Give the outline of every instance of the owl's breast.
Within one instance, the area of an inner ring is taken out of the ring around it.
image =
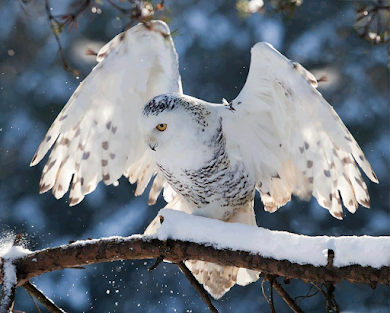
[[[220,207],[233,208],[242,207],[254,198],[255,183],[253,179],[249,174],[250,170],[246,169],[243,162],[239,160],[230,158],[226,149],[226,141],[224,133],[222,129],[222,122],[220,121],[219,126],[209,140],[202,144],[207,148],[208,153],[202,156],[200,162],[196,162],[197,166],[192,166],[184,167],[177,162],[170,161],[165,164],[157,162],[160,169],[169,183],[175,191],[185,198],[185,200],[197,208],[212,207]]]
[[[255,184],[248,174],[243,164],[239,162],[232,164],[226,155],[222,155],[222,157],[214,159],[204,166],[196,170],[178,169],[171,171],[166,170],[163,166],[158,165],[167,180],[174,190],[182,196],[189,202],[200,208],[214,204],[218,206],[235,208],[244,206],[249,201],[253,201]]]

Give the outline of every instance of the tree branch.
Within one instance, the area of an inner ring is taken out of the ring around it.
[[[44,305],[47,310],[52,313],[65,313],[65,311],[60,308],[50,299],[43,294],[41,290],[40,290],[34,285],[30,282],[28,281],[27,283],[23,285],[23,287],[30,295],[35,297],[42,305]]]
[[[331,283],[335,284],[341,281],[346,280],[352,283],[362,283],[369,284],[376,283],[389,285],[389,266],[384,266],[380,268],[365,267],[358,265],[351,265],[343,267],[333,267],[329,268],[325,266],[301,265],[285,260],[277,260],[270,258],[266,258],[248,251],[235,251],[227,249],[219,249],[214,247],[187,241],[175,240],[168,240],[164,241],[145,236],[136,235],[129,237],[115,237],[84,241],[80,241],[54,248],[49,248],[34,252],[14,261],[18,280],[18,287],[24,284],[31,278],[50,272],[58,270],[97,263],[121,260],[148,259],[155,259],[164,254],[165,260],[175,263],[187,260],[201,260],[227,266],[236,266],[264,272],[274,275],[296,279],[300,279],[306,282],[311,282],[323,284]],[[3,280],[3,275],[1,270],[0,284]]]
[[[201,284],[195,278],[192,273],[182,261],[178,263],[179,270],[180,269],[181,270],[188,280],[193,287],[199,295],[209,308],[211,313],[218,313],[218,311],[212,303],[210,298],[208,294]]]
[[[269,280],[272,286],[278,293],[287,304],[292,310],[293,312],[298,313],[303,313],[302,309],[298,306],[295,302],[284,289],[277,281],[275,277],[274,279]]]

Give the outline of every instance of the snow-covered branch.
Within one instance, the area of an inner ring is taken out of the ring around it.
[[[389,285],[390,237],[328,237],[324,236],[312,237],[298,235],[239,224],[228,224],[220,221],[202,218],[171,210],[163,210],[159,213],[164,217],[164,222],[154,236],[135,235],[128,237],[113,237],[73,242],[59,247],[32,252],[19,259],[14,259],[19,287],[32,278],[53,271],[96,263],[119,260],[152,259],[162,256],[165,260],[175,263],[185,260],[202,260],[223,265],[232,265],[264,272],[269,274],[316,283],[337,283],[344,280],[354,283],[363,283],[375,286],[377,283]],[[329,265],[327,253],[328,249],[334,251],[334,259]],[[0,282],[4,281],[1,273]]]

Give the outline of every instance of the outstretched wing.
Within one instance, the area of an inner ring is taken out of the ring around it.
[[[167,92],[182,93],[180,77],[178,71],[178,59],[168,27],[163,21],[153,21],[146,25],[140,24],[118,35],[101,49],[97,57],[98,64],[76,90],[50,128],[32,160],[31,167],[39,163],[51,147],[55,145],[43,170],[40,185],[40,193],[45,192],[52,188],[55,197],[60,198],[68,191],[71,180],[70,206],[81,202],[85,195],[93,191],[101,180],[108,185],[116,182],[123,174],[128,177],[131,183],[137,182],[136,195],[142,194],[153,175],[157,174],[150,193],[149,203],[154,203],[163,188],[167,187],[165,194],[169,194],[168,184],[158,170],[145,145],[139,131],[138,119],[142,106],[153,97]],[[169,202],[172,196],[167,196]]]
[[[358,203],[369,208],[369,194],[356,162],[373,182],[378,182],[377,178],[359,146],[337,114],[316,89],[317,82],[313,75],[300,65],[287,59],[267,43],[258,43],[252,49],[251,65],[246,83],[238,97],[222,110],[223,120],[223,128],[226,134],[227,146],[231,154],[241,158],[247,167],[255,176],[256,187],[259,191],[266,210],[272,212],[290,200],[292,193],[307,200],[313,195],[321,206],[326,207],[335,218],[342,219],[342,209],[340,196],[345,207],[352,213],[356,211]]]

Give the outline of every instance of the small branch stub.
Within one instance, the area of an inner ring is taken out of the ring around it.
[[[163,262],[164,258],[161,256],[159,256],[156,260],[154,264],[148,269],[148,272],[151,273]]]
[[[328,268],[332,268],[333,267],[333,263],[335,255],[333,250],[332,249],[328,249],[328,258],[326,267]]]

